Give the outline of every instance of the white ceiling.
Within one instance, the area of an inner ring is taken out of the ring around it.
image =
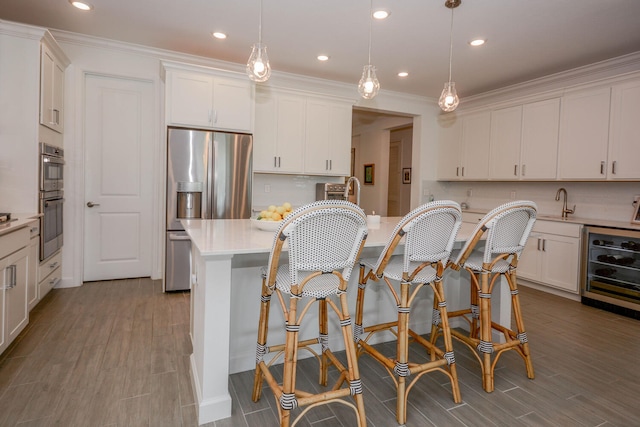
[[[468,96],[640,50],[640,0],[462,0],[462,5],[454,10],[453,77],[461,97]],[[250,52],[250,45],[258,40],[259,0],[89,0],[95,7],[90,13],[74,9],[66,0],[1,0],[0,19],[31,24],[245,64]],[[354,91],[367,59],[370,2],[365,0],[263,0],[263,41],[267,46],[273,70],[325,78],[354,84]],[[448,75],[449,34],[451,11],[444,6],[444,0],[373,0],[374,9],[384,8],[392,13],[386,21],[373,21],[372,64],[376,66],[382,89],[416,94],[437,98]],[[473,49],[466,42],[475,37],[487,38],[487,45]],[[223,41],[212,39],[211,31],[225,31],[229,37]],[[320,64],[315,58],[320,53],[329,54],[330,61]],[[395,75],[400,70],[409,71],[409,77],[402,79]]]

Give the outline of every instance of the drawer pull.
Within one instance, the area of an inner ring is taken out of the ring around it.
[[[59,265],[58,261],[56,261],[52,263],[49,266],[49,268],[53,270],[54,269]]]
[[[52,288],[56,286],[61,280],[61,278],[54,278],[50,280],[49,283],[50,284]]]

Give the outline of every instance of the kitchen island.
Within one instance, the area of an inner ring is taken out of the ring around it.
[[[192,381],[197,402],[199,425],[231,416],[231,398],[228,388],[228,374],[254,369],[261,286],[260,267],[267,264],[275,232],[260,231],[247,220],[181,220],[192,242],[191,309],[190,328],[193,350],[190,361]],[[397,316],[395,306],[385,289],[374,283],[367,288],[364,318],[364,325],[391,320]],[[449,311],[469,306],[468,273],[448,270],[444,279]],[[380,224],[371,224],[362,257],[377,257],[401,217],[381,218]],[[510,295],[504,283],[496,290],[492,301],[495,320],[503,324],[510,324]],[[274,308],[269,323],[269,344],[284,342],[283,317]],[[425,310],[425,315],[429,317],[432,309],[432,293],[426,289],[412,305],[412,311]],[[340,326],[330,317],[330,346],[336,351],[344,349],[341,334],[333,333]],[[350,279],[348,297],[354,314],[358,272],[356,267]],[[415,316],[411,327],[419,333],[429,333],[431,324],[422,316]],[[457,237],[457,246],[462,245],[474,229],[474,224],[463,223]],[[301,336],[317,336],[317,323],[308,318],[301,328]],[[381,334],[379,341],[392,340],[392,336],[385,337]],[[465,327],[465,325],[452,322],[451,327]]]

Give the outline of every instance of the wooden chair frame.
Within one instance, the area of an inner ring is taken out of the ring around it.
[[[481,366],[483,387],[485,391],[490,392],[494,390],[495,367],[500,357],[505,351],[514,350],[523,358],[528,378],[533,379],[535,375],[520,305],[516,273],[519,255],[524,246],[535,221],[535,203],[524,201],[509,203],[495,209],[482,219],[471,237],[459,255],[457,260],[451,264],[451,268],[457,270],[463,268],[470,273],[470,308],[449,312],[449,318],[462,317],[469,325],[469,335],[456,330],[451,330],[452,336],[469,347]],[[481,272],[464,265],[484,235],[486,231],[495,226],[494,221],[507,213],[532,209],[533,213],[524,230],[518,248],[511,252],[498,254],[490,260],[483,259]],[[516,332],[507,326],[491,321],[491,295],[495,285],[501,277],[505,278],[510,290],[512,311],[516,326]],[[494,271],[498,262],[509,262],[506,271]],[[493,330],[502,334],[505,342],[493,342]],[[434,324],[431,335],[438,335],[438,328]]]
[[[337,205],[361,215],[366,226],[366,217],[360,208],[348,202],[329,201],[312,203],[308,208],[299,208],[286,218],[276,234],[268,271],[263,278],[258,335],[258,350],[252,397],[254,401],[260,400],[264,378],[275,395],[281,427],[295,426],[307,411],[319,405],[334,403],[344,404],[356,412],[358,426],[366,427],[366,419],[356,352],[348,306],[346,290],[348,282],[340,271],[324,272],[317,271],[310,274],[298,283],[291,283],[291,295],[286,295],[276,287],[276,277],[284,244],[287,239],[285,232],[288,225],[301,216],[315,210]],[[328,369],[332,364],[341,373],[331,390],[315,394],[295,388],[296,378],[297,356],[300,349],[310,351],[319,362],[319,383],[326,387],[328,380]],[[320,274],[334,274],[338,279],[337,303],[330,297],[309,299],[298,314],[300,297],[307,284]],[[285,343],[266,347],[271,295],[276,294],[285,319],[286,331]],[[328,317],[329,307],[335,312],[339,320],[346,351],[347,363],[346,367],[339,361],[328,346]],[[297,333],[302,321],[314,302],[318,302],[319,337],[300,341]],[[269,369],[280,357],[284,358],[283,380],[280,385]],[[354,261],[358,259],[365,243],[366,233],[360,241]],[[297,407],[305,407],[292,422],[291,411]],[[276,353],[267,364],[262,357],[269,353]],[[350,394],[354,397],[355,405],[342,399]],[[319,355],[312,347],[318,344],[322,347]],[[348,381],[349,387],[341,387]]]
[[[444,209],[457,212],[457,217],[450,236],[449,254],[461,223],[460,207],[456,202],[443,201],[425,205],[413,211],[402,219],[401,223],[382,254],[377,266],[366,272],[366,266],[361,262],[356,311],[356,329],[362,331],[355,334],[358,345],[358,356],[367,353],[382,365],[393,379],[397,392],[396,418],[399,425],[405,425],[407,417],[407,402],[409,393],[418,380],[429,372],[440,371],[449,377],[454,401],[458,404],[461,400],[449,323],[442,277],[447,266],[448,254],[440,260],[431,262],[423,262],[411,271],[403,271],[403,277],[399,285],[399,293],[395,288],[392,280],[384,276],[384,271],[392,257],[395,250],[401,242],[412,222],[426,213]],[[398,307],[398,316],[396,320],[362,328],[364,307],[365,289],[369,280],[378,281],[381,277],[384,281]],[[411,305],[419,292],[425,285],[429,285],[434,292],[433,309],[434,321],[439,321],[443,333],[444,351],[436,346],[435,336],[428,340],[409,328],[409,322]],[[387,357],[368,343],[375,333],[388,331],[394,334],[397,340],[395,357]],[[423,364],[409,361],[409,342],[415,342],[426,348],[431,360]],[[414,282],[417,275],[426,267],[433,267],[436,272],[436,280],[429,283],[418,283]]]

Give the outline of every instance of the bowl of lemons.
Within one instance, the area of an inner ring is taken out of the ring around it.
[[[282,220],[291,213],[293,209],[291,203],[286,202],[281,205],[270,205],[266,210],[262,210],[256,218],[252,218],[251,220],[255,227],[264,231],[276,231],[279,227]]]

